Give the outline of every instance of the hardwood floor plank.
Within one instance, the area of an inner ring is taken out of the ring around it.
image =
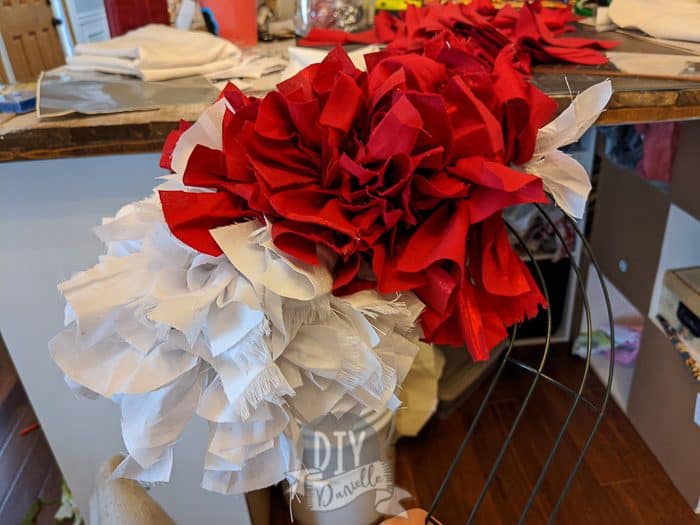
[[[20,436],[20,430],[34,421],[34,415],[29,406],[25,404],[22,408],[10,431],[8,438],[4,446],[0,451],[0,511],[1,511],[7,495],[15,481],[18,472],[28,451],[32,449],[38,436],[29,434],[27,437]]]
[[[57,525],[54,516],[60,505],[61,491],[62,475],[55,461],[50,461],[48,467],[46,477],[39,493],[39,497],[43,503],[42,508],[36,520],[36,525]]]
[[[43,509],[38,518],[37,525],[52,525],[56,523],[53,517],[60,501],[62,475],[40,427],[22,437],[21,430],[36,422],[35,415],[5,347],[0,338],[0,525],[15,525],[20,523],[38,496],[43,500],[56,502]]]
[[[8,352],[5,347],[1,337],[0,338],[0,450],[4,446],[13,422],[21,405],[26,404],[27,400]]]
[[[42,432],[38,432],[32,447],[28,452],[17,474],[16,480],[7,496],[4,506],[0,511],[0,522],[10,524],[19,524],[26,515],[32,505],[38,497],[45,478],[48,472],[49,462],[54,460]]]

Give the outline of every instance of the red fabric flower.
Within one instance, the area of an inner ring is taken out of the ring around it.
[[[202,252],[217,255],[221,253],[208,232],[211,228],[249,218],[271,221],[274,244],[293,257],[317,265],[319,246],[334,255],[335,294],[341,294],[372,286],[384,293],[414,291],[427,306],[421,321],[427,341],[448,344],[465,343],[476,360],[488,359],[489,349],[506,336],[506,327],[536,313],[544,299],[529,273],[508,242],[500,212],[513,204],[546,201],[540,178],[509,168],[510,162],[527,162],[532,154],[536,132],[553,114],[557,105],[521,76],[512,46],[505,47],[495,59],[493,71],[482,60],[470,58],[468,47],[448,45],[452,35],[446,34],[425,49],[431,56],[384,53],[368,57],[368,74],[357,70],[341,47],[332,51],[322,63],[309,66],[260,100],[244,96],[231,86],[223,94],[233,111],[226,111],[222,127],[223,151],[195,147],[184,174],[185,185],[216,189],[214,193],[160,192],[166,221],[177,238]]]

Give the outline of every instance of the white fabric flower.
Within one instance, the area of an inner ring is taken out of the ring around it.
[[[156,196],[126,206],[96,229],[107,250],[95,267],[75,275],[58,287],[67,299],[66,328],[50,342],[51,354],[72,387],[106,397],[121,405],[123,439],[129,454],[114,474],[151,483],[169,481],[173,463],[173,445],[194,414],[210,422],[210,437],[205,456],[204,488],[223,493],[240,493],[271,485],[300,470],[300,425],[333,412],[396,409],[400,404],[394,392],[406,376],[417,351],[416,320],[423,306],[412,294],[384,297],[371,290],[340,298],[331,295],[332,277],[327,265],[312,266],[288,257],[273,245],[269,226],[253,221],[216,229],[211,232],[225,254],[216,258],[195,252],[171,235],[165,222]]]

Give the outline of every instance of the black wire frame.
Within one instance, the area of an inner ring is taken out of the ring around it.
[[[464,438],[432,502],[425,520],[426,525],[439,523],[433,515],[474,433],[507,364],[514,365],[533,375],[531,384],[498,453],[479,495],[471,510],[467,521],[468,525],[473,523],[488,491],[495,479],[499,468],[534,392],[541,379],[555,386],[573,399],[568,413],[541,469],[519,518],[518,525],[524,524],[553,462],[577,407],[581,402],[597,414],[590,431],[571,470],[548,519],[550,525],[555,522],[564,500],[602,421],[610,397],[614,370],[615,348],[614,322],[611,304],[604,278],[590,246],[575,220],[565,214],[566,219],[574,229],[576,241],[580,243],[602,288],[610,331],[609,371],[602,399],[598,405],[583,397],[583,391],[590,373],[592,350],[592,326],[590,306],[581,269],[566,241],[553,220],[539,204],[535,204],[538,211],[549,224],[568,255],[576,280],[577,287],[581,292],[587,332],[585,367],[577,390],[572,389],[543,372],[550,350],[552,325],[551,312],[547,309],[547,330],[541,359],[537,368],[522,362],[511,356],[517,336],[517,325],[513,330],[506,350]],[[514,228],[506,222],[506,226],[526,253],[535,269],[535,276],[549,305],[549,296],[541,270],[532,252]]]

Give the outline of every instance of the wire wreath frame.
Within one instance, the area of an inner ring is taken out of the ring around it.
[[[601,401],[597,405],[582,395],[590,373],[592,352],[592,326],[590,306],[580,265],[576,261],[564,237],[552,219],[540,204],[535,204],[538,211],[549,224],[566,252],[575,275],[577,288],[581,293],[587,332],[585,367],[576,391],[543,372],[550,353],[552,330],[552,317],[550,308],[546,310],[547,328],[542,356],[536,368],[517,359],[511,355],[517,336],[517,325],[513,330],[506,349],[499,365],[490,382],[485,395],[474,416],[469,428],[454,457],[432,502],[425,520],[426,525],[439,525],[434,514],[455,471],[474,434],[479,422],[507,364],[517,366],[532,375],[532,381],[483,485],[466,521],[468,525],[474,523],[478,512],[496,476],[510,444],[529,404],[532,396],[540,380],[550,383],[572,399],[571,406],[536,480],[520,515],[518,525],[524,524],[540,490],[579,404],[585,405],[597,415],[574,463],[548,518],[548,525],[555,523],[566,496],[601,423],[610,397],[614,370],[615,349],[614,320],[609,294],[599,266],[588,243],[575,220],[565,214],[566,219],[573,228],[577,241],[581,242],[584,253],[588,258],[602,288],[609,326],[610,340],[609,373]],[[506,222],[506,226],[526,253],[535,270],[535,275],[549,305],[549,295],[542,272],[531,250],[513,227]]]

